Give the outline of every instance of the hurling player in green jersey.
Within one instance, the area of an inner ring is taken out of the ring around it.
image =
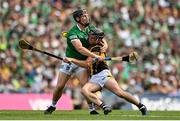
[[[90,26],[90,21],[89,16],[86,10],[84,9],[79,9],[73,12],[73,17],[77,24],[72,27],[68,32],[67,37],[67,46],[65,56],[67,57],[74,58],[80,60],[86,60],[88,56],[89,57],[95,58],[101,61],[104,59],[104,58],[89,51],[88,49],[90,45],[88,41],[88,33],[89,33],[91,29],[95,29],[95,27],[91,25]],[[87,69],[85,68],[80,67],[80,66],[73,63],[68,63],[62,62],[60,69],[59,76],[56,88],[53,93],[52,104],[44,112],[44,114],[51,114],[56,108],[56,104],[62,95],[65,85],[73,73],[75,75],[80,82],[82,86],[88,81],[88,78],[89,76],[87,72]],[[88,102],[90,114],[99,114],[95,109],[95,107],[93,103],[89,100],[87,98],[87,104]],[[103,40],[103,46],[101,50],[102,52],[104,51],[105,52],[108,47],[108,46],[105,40]]]

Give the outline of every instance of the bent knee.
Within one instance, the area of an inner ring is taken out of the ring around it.
[[[88,88],[84,87],[81,89],[81,93],[84,95],[89,95],[90,94],[90,90]]]

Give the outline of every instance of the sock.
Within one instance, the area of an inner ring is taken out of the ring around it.
[[[100,106],[103,110],[106,106],[104,102],[102,102],[102,104]]]
[[[89,106],[89,110],[90,112],[94,110],[95,110],[95,106],[94,103],[90,103],[88,104]]]
[[[51,106],[56,107],[57,101],[52,101],[52,102]]]

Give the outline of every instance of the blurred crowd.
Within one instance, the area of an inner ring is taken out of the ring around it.
[[[122,56],[134,50],[139,53],[139,58],[137,63],[133,64],[122,62],[109,62],[109,66],[114,76],[122,88],[134,94],[140,95],[144,93],[155,93],[166,94],[172,96],[176,96],[180,95],[180,13],[180,0],[0,0],[0,93],[51,93],[56,85],[58,76],[58,70],[62,61],[38,53],[26,50],[21,50],[18,45],[19,40],[24,39],[39,49],[45,50],[59,56],[63,56],[66,48],[66,38],[62,37],[61,33],[70,29],[75,24],[72,17],[72,12],[79,7],[82,7],[87,9],[91,19],[91,23],[100,28],[104,31],[106,35],[105,38],[109,45],[108,51],[107,52],[109,56]],[[72,76],[65,88],[65,93],[71,95],[77,105],[81,103],[79,99],[81,99],[79,81]]]

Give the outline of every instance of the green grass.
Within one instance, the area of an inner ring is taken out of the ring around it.
[[[113,112],[108,115],[104,115],[102,111],[98,111],[100,112],[100,115],[89,115],[88,111],[86,110],[82,110],[64,111],[56,111],[51,115],[45,115],[44,116],[43,111],[14,111],[4,110],[0,110],[0,119],[3,120],[9,120],[7,119],[16,120],[180,120],[180,111],[150,111],[148,115],[146,116],[142,116],[139,111],[125,110],[113,110]]]

